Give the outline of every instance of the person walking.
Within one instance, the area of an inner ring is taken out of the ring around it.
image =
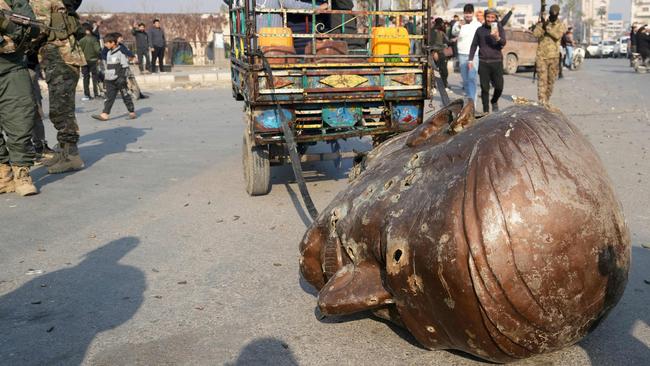
[[[86,61],[86,65],[82,67],[84,94],[83,101],[88,101],[99,96],[98,87],[99,78],[98,71],[98,64],[100,57],[101,50],[99,41],[97,39],[92,33],[92,29],[89,27],[85,27],[85,35],[79,42],[79,46],[83,51]],[[93,92],[92,96],[90,92],[90,82],[92,78]]]
[[[646,25],[639,29],[636,36],[637,40],[637,51],[641,56],[642,64],[647,67],[650,63],[650,26]]]
[[[558,78],[560,67],[559,57],[560,53],[560,43],[562,36],[566,33],[567,29],[565,25],[558,20],[560,8],[556,3],[550,7],[548,20],[542,19],[536,24],[533,34],[538,40],[538,45],[536,57],[536,68],[538,80],[538,102],[542,107],[551,108],[549,103],[555,82]]]
[[[110,114],[118,92],[120,93],[129,113],[129,119],[136,119],[135,107],[131,96],[128,91],[127,82],[127,74],[129,67],[129,60],[122,50],[118,43],[118,38],[117,34],[113,33],[107,35],[104,39],[105,46],[108,50],[106,61],[106,68],[105,83],[107,92],[105,104],[103,111],[100,115],[92,115],[92,118],[102,121],[108,121],[110,118]]]
[[[444,22],[442,18],[435,18],[434,25],[431,35],[431,46],[433,54],[433,58],[436,64],[445,88],[448,88],[448,72],[447,57],[444,51],[449,41],[447,38]]]
[[[20,45],[30,42],[39,33],[29,26],[19,25],[5,18],[4,14],[0,12],[0,38],[4,40],[0,45],[0,194],[14,192],[21,196],[29,196],[39,193],[30,175],[30,170],[34,163],[35,156],[32,141],[33,128],[37,113],[30,76],[26,66],[24,49]],[[34,20],[35,16],[27,0],[14,0],[9,3],[5,1],[0,1],[0,10],[10,11]]]
[[[151,66],[151,60],[149,52],[149,38],[147,33],[145,29],[145,23],[139,23],[132,28],[132,33],[135,38],[136,48],[136,53],[138,61],[138,66],[141,74],[146,72],[144,70],[150,70]]]
[[[497,20],[497,10],[490,8],[485,11],[485,23],[477,29],[470,49],[468,67],[473,69],[473,60],[478,48],[480,63],[478,69],[481,87],[481,97],[483,108],[483,113],[486,114],[490,112],[490,103],[492,108],[492,112],[496,112],[499,110],[498,101],[503,91],[504,86],[503,69],[503,56],[501,50],[506,46],[506,36],[504,28]],[[490,84],[494,89],[493,96],[490,100]]]
[[[80,75],[80,68],[86,65],[86,60],[77,40],[80,35],[76,33],[82,28],[76,11],[81,2],[79,1],[67,6],[60,0],[30,0],[38,20],[44,24],[50,24],[52,29],[40,31],[46,42],[41,51],[44,69],[48,85],[50,106],[50,119],[58,131],[57,136],[59,144],[59,149],[53,158],[44,161],[50,174],[56,174],[83,169],[84,163],[79,153],[78,145],[79,137],[79,128],[75,114],[75,94]]]
[[[155,19],[153,22],[153,28],[150,29],[148,33],[148,42],[149,48],[151,52],[151,73],[155,72],[156,66],[156,62],[160,63],[159,64],[159,72],[163,72],[164,61],[166,42],[165,33],[161,26],[160,19]]]
[[[464,25],[457,24],[451,34],[457,36],[458,61],[465,95],[470,98],[476,105],[477,97],[477,68],[469,68],[469,55],[471,47],[476,31],[482,25],[474,17],[474,8],[472,4],[465,4],[463,11]],[[476,67],[480,60],[477,60]]]
[[[565,55],[564,64],[570,71],[573,67],[573,57],[574,53],[575,41],[573,35],[573,28],[569,26],[567,32],[563,35],[561,43],[562,46],[565,50]]]

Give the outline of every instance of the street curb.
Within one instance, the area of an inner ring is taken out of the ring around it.
[[[231,76],[230,72],[210,72],[206,73],[174,74],[169,73],[140,75],[135,75],[139,86],[144,90],[151,89],[162,89],[187,86],[196,87],[213,87],[218,86],[222,87],[230,84],[231,80]],[[77,91],[83,91],[83,80],[81,77],[77,87]],[[41,87],[48,88],[42,82]]]
[[[203,87],[222,85],[231,82],[231,76],[230,72],[211,72],[209,73],[185,74],[180,74],[176,75],[172,74],[160,74],[138,75],[137,74],[136,79],[139,85],[144,88],[164,88],[178,86],[189,85]]]

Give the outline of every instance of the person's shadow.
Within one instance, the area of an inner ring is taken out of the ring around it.
[[[42,275],[0,298],[0,363],[8,365],[78,365],[82,363],[88,347],[96,335],[124,324],[133,317],[143,302],[143,294],[146,287],[144,273],[136,268],[118,262],[139,244],[139,239],[134,237],[125,237],[109,243],[87,254],[82,262],[75,266]]]
[[[650,250],[634,246],[632,250],[632,260],[625,294],[617,305],[595,331],[578,344],[586,351],[593,365],[647,365],[650,361],[650,348],[647,344],[648,339],[643,337],[644,330],[650,327]]]
[[[287,366],[299,365],[288,344],[280,339],[267,337],[269,338],[259,338],[252,341],[242,349],[237,359],[234,363],[226,363],[226,366],[270,365]]]
[[[78,144],[81,157],[84,161],[86,170],[105,157],[109,155],[121,153],[127,151],[128,145],[136,142],[150,129],[127,126],[122,126],[111,129],[98,131],[90,134],[82,135]],[[75,172],[60,174],[47,174],[47,168],[42,167],[34,170],[33,175],[38,185],[45,185],[53,183]]]

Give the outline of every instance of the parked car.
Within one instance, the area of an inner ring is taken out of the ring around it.
[[[506,46],[502,51],[504,58],[504,74],[512,74],[516,73],[519,67],[534,66],[536,56],[538,41],[529,30],[523,29],[505,28],[507,42]]]
[[[620,57],[626,57],[628,52],[628,48],[629,36],[624,36],[620,38],[619,38],[614,46],[613,55],[613,57],[617,58]]]
[[[601,57],[601,50],[598,43],[591,43],[585,47],[586,51],[586,57],[589,58]]]
[[[605,40],[607,41],[602,41],[599,43],[600,53],[600,57],[612,57],[614,52],[614,47],[616,43],[615,41],[611,40]]]

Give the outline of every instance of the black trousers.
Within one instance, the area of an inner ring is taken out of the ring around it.
[[[503,61],[495,62],[485,62],[481,60],[479,64],[478,74],[479,74],[481,89],[481,96],[484,113],[489,113],[489,104],[497,103],[502,94],[504,86],[503,69]],[[495,89],[491,101],[489,96],[490,86],[491,85]]]
[[[106,92],[106,99],[104,108],[103,113],[110,114],[112,108],[117,96],[118,91],[120,93],[129,113],[135,112],[134,104],[131,96],[128,91],[126,81],[109,80],[105,80]]]
[[[139,64],[138,66],[141,73],[142,72],[144,71],[146,66],[146,70],[150,70],[151,68],[151,56],[148,51],[147,49],[138,49],[137,52],[137,56]]]
[[[90,81],[92,77],[94,97],[98,97],[98,85],[99,77],[98,72],[97,61],[88,61],[86,66],[82,67],[84,91],[85,96],[91,98],[90,89]]]
[[[165,48],[163,47],[154,47],[154,49],[152,52],[151,68],[151,72],[155,72],[156,64],[157,60],[159,64],[159,71],[162,72],[163,70],[164,60]]]
[[[445,87],[446,89],[448,86],[448,60],[444,53],[444,51],[439,51],[438,53],[437,51],[438,56],[438,60],[436,63],[439,72],[442,80]]]

